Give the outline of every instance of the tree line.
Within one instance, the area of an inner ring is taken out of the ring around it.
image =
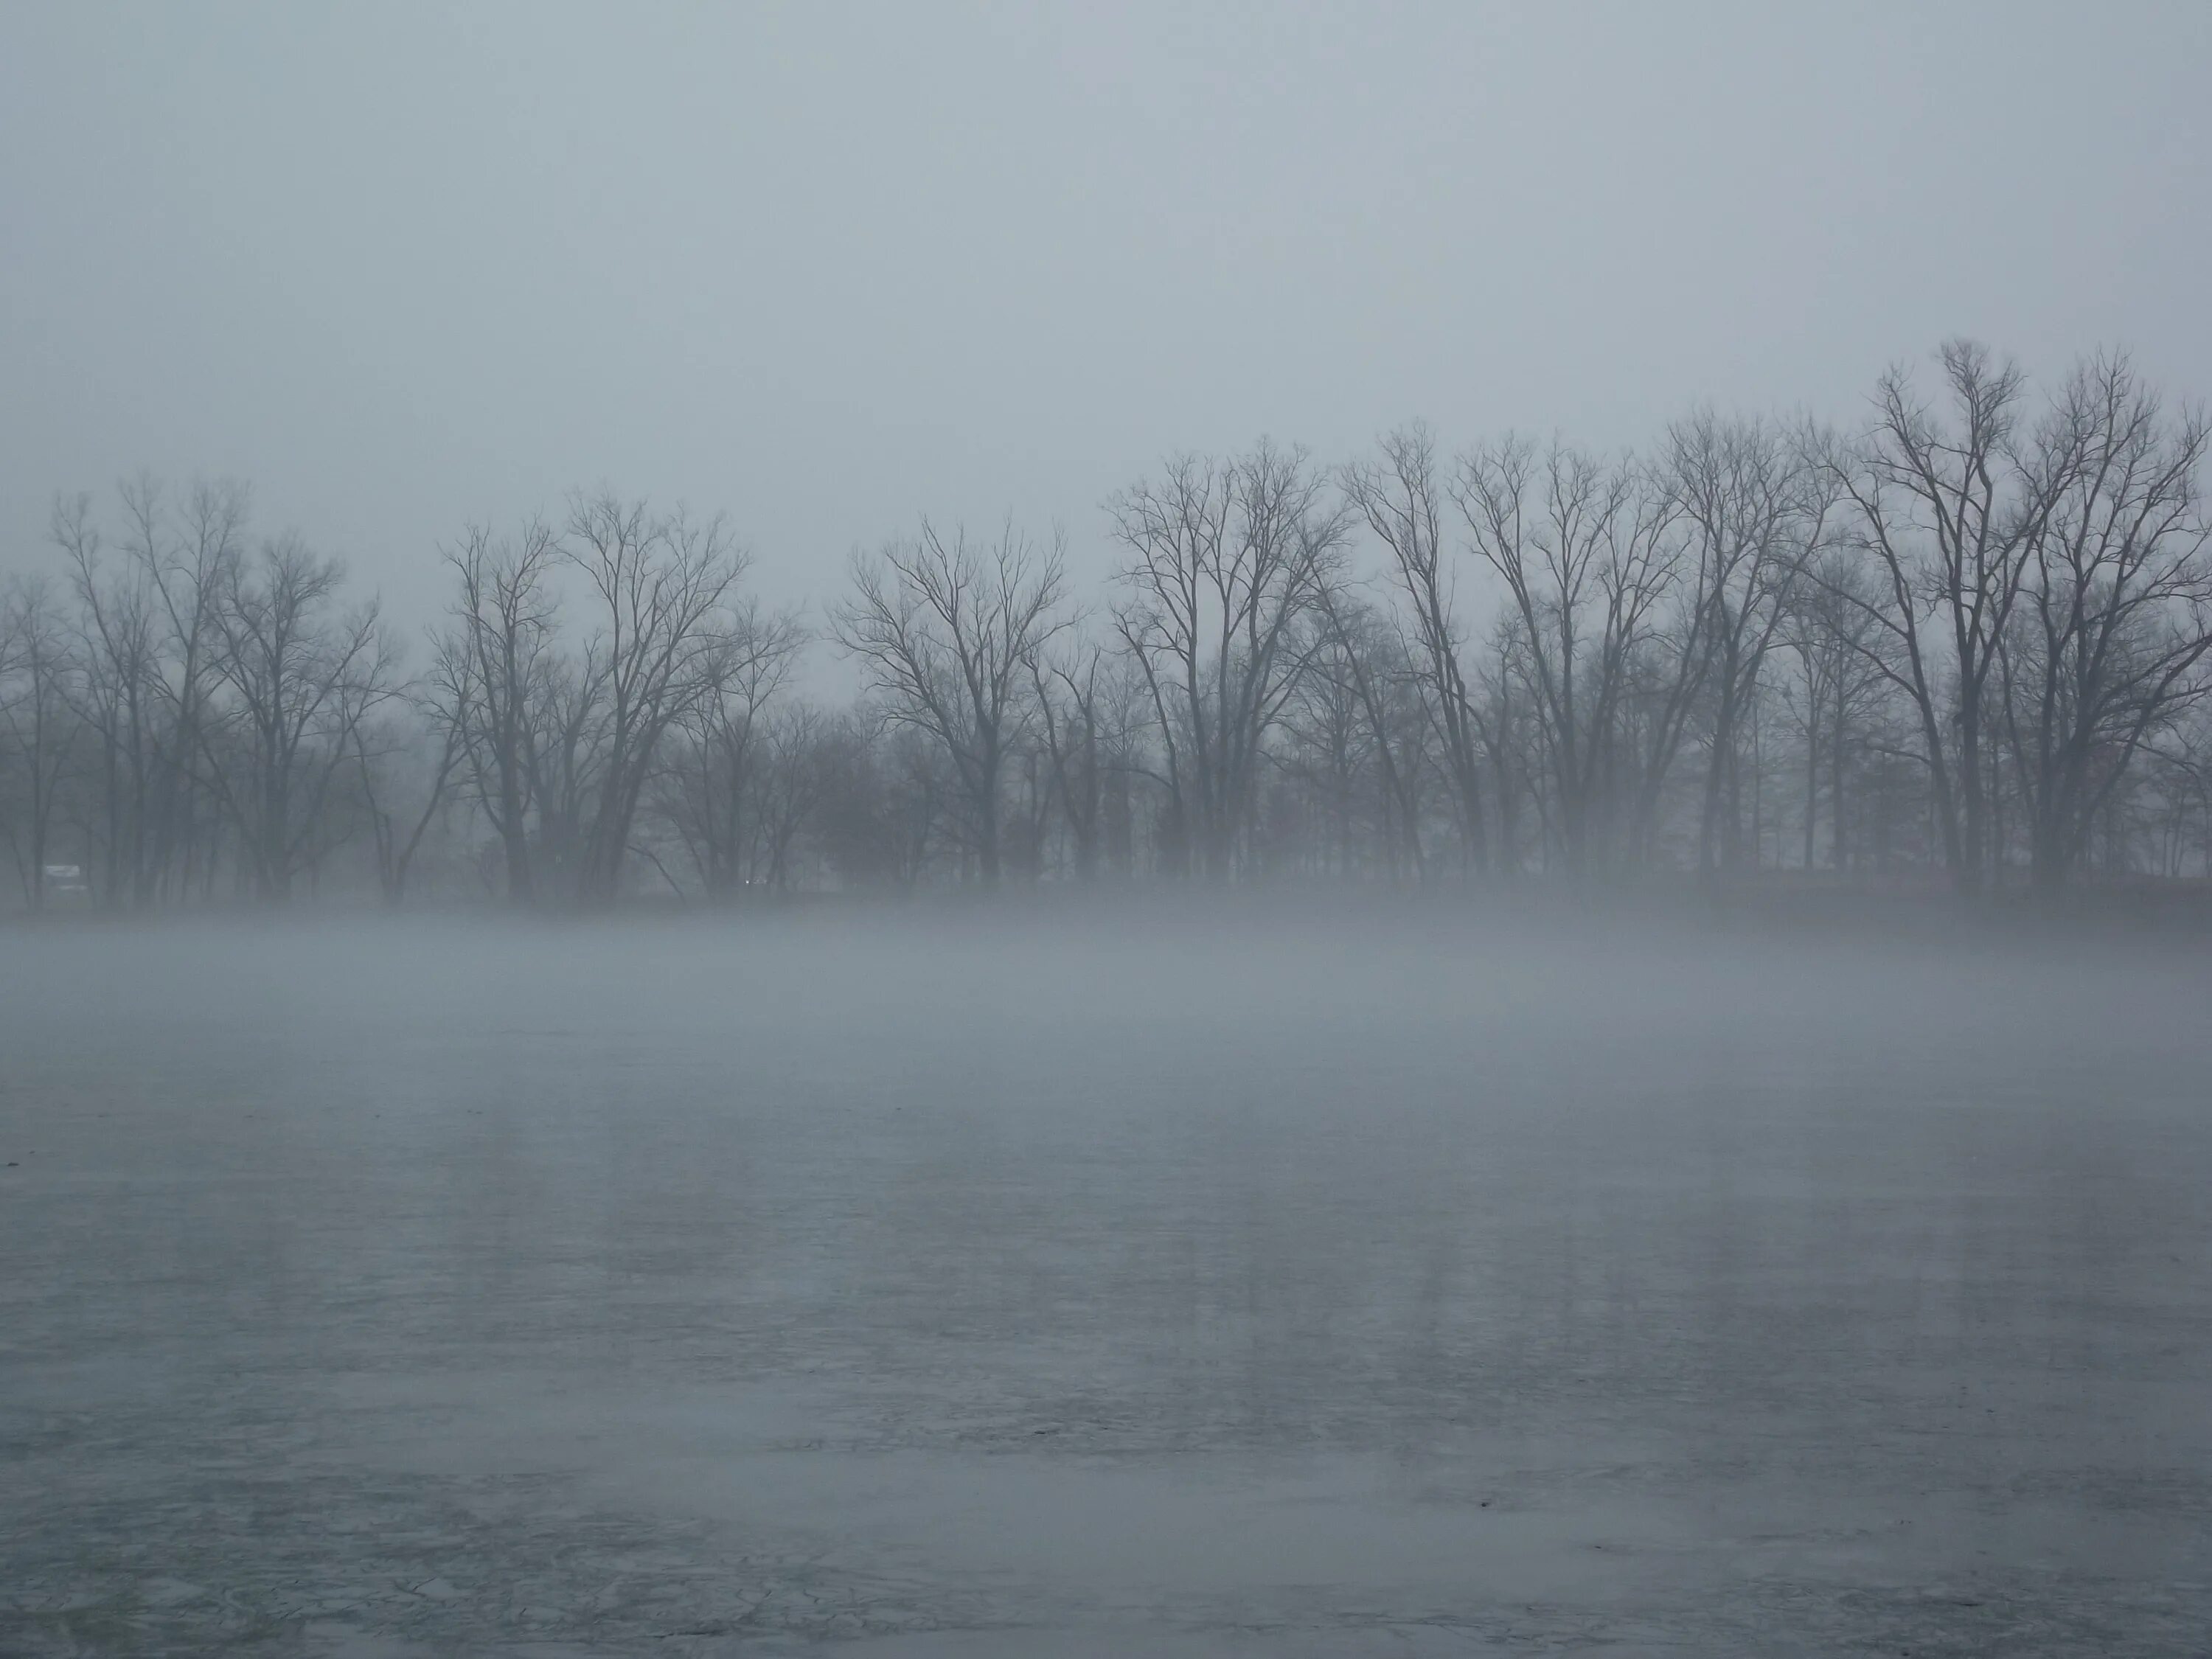
[[[1633,455],[1508,436],[1449,453],[1416,424],[1340,465],[1266,441],[1241,455],[1176,455],[1104,502],[1116,571],[1101,592],[1073,592],[1061,538],[933,524],[856,556],[817,622],[760,603],[729,523],[597,492],[509,527],[468,526],[441,550],[448,601],[423,640],[404,641],[338,565],[293,536],[256,537],[242,486],[131,480],[102,507],[87,495],[58,501],[46,567],[15,579],[0,609],[0,821],[24,907],[69,900],[125,910],[373,890],[387,900],[598,905],[653,892],[718,901],[781,890],[1188,878],[1468,884],[1544,874],[1572,883],[1789,871],[1859,881],[1942,881],[1965,897],[2125,875],[2212,876],[2212,562],[2201,485],[2206,417],[2165,399],[2122,354],[2094,356],[2047,389],[1978,343],[1950,343],[1923,374],[1893,369],[1855,428],[1696,410]],[[849,702],[806,694],[810,651],[854,664],[865,689]]]

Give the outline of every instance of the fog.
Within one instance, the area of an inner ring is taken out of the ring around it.
[[[2211,7],[2192,4],[1253,4],[0,3],[0,1659],[168,1656],[1270,1659],[1480,1654],[2202,1656],[2212,1612],[2212,320]]]
[[[1343,1654],[1515,1651],[2189,1653],[2211,1616],[2212,1415],[2205,960],[2197,945],[2057,934],[1901,937],[1735,922],[1128,904],[1106,910],[811,909],[745,921],[218,923],[18,933],[0,960],[0,1650],[11,1653],[775,1653],[831,1639],[865,1655]]]

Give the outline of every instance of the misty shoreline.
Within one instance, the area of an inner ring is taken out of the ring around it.
[[[2142,879],[2041,892],[2017,889],[1967,901],[1925,879],[1877,884],[1790,872],[1706,883],[1689,879],[1577,884],[1530,878],[1510,885],[1345,886],[1288,881],[1232,888],[1058,884],[899,891],[767,891],[717,902],[647,896],[595,906],[556,905],[524,908],[498,899],[390,906],[362,896],[271,907],[249,900],[141,911],[67,907],[0,914],[0,939],[204,931],[289,933],[331,927],[405,930],[428,927],[558,933],[644,928],[738,935],[809,927],[994,928],[1066,936],[1351,928],[1364,933],[1532,941],[1772,936],[1808,945],[1881,943],[2039,948],[2096,941],[2161,944],[2190,951],[2212,940],[2212,880]]]

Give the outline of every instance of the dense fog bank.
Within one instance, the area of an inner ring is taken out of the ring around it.
[[[736,918],[678,911],[592,917],[492,913],[483,917],[234,914],[18,932],[0,963],[5,1024],[31,1047],[64,1025],[91,1039],[116,1010],[191,1040],[241,1030],[295,1046],[387,1019],[485,1035],[638,1027],[688,1042],[789,1021],[835,1038],[877,1028],[935,1031],[932,1042],[1046,1042],[1056,1033],[1180,1029],[1218,1035],[1231,1048],[1314,1019],[1361,1047],[1393,1022],[1574,1042],[1663,1026],[1751,1036],[1815,1024],[1850,1042],[1920,1030],[1947,1006],[1970,1024],[2019,1020],[2038,1033],[2094,1030],[2100,1047],[2149,1027],[2198,1043],[2198,1010],[2212,957],[2200,936],[2053,923],[1857,925],[1762,912],[1622,911],[1562,904],[1481,910],[1336,901],[1288,909],[1238,894],[1193,902],[1097,906],[954,902],[793,906]]]

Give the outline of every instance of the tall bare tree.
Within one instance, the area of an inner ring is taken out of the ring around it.
[[[1839,599],[1863,605],[1888,637],[1865,657],[1908,701],[1916,717],[1945,865],[1959,892],[1972,898],[1983,891],[1991,850],[1986,745],[1992,732],[1993,678],[2035,546],[2057,503],[2061,479],[2035,469],[2016,443],[2025,376],[2015,363],[1998,362],[1979,343],[1953,340],[1938,351],[1948,408],[1940,413],[1923,400],[1904,369],[1892,369],[1878,386],[1876,412],[1863,437],[1829,464],[1852,519],[1852,538],[1877,568],[1880,593],[1870,601],[1837,589]]]
[[[1340,554],[1350,528],[1352,507],[1331,497],[1327,481],[1303,451],[1263,442],[1247,455],[1220,462],[1187,455],[1170,459],[1160,483],[1139,482],[1108,503],[1117,538],[1131,556],[1120,578],[1125,598],[1114,611],[1115,629],[1143,676],[1155,719],[1180,864],[1194,861],[1210,879],[1232,875],[1250,828],[1265,738],[1281,714],[1319,629],[1310,626],[1319,589]]]
[[[1782,640],[1798,657],[1802,702],[1799,710],[1805,786],[1802,829],[1804,868],[1814,868],[1824,775],[1830,825],[1829,866],[1842,872],[1852,860],[1847,781],[1863,722],[1874,711],[1884,686],[1883,677],[1870,664],[1870,655],[1883,641],[1873,618],[1866,568],[1851,550],[1832,545],[1814,551],[1791,590]]]
[[[749,562],[720,517],[695,521],[682,510],[656,514],[646,503],[605,493],[574,497],[561,549],[583,575],[594,604],[598,652],[605,703],[605,749],[582,829],[576,878],[578,896],[588,903],[613,899],[629,857],[639,804],[668,731],[714,691],[731,659],[734,641],[729,609]]]
[[[1629,462],[1612,463],[1558,444],[1540,456],[1526,440],[1510,438],[1472,452],[1462,464],[1452,488],[1475,551],[1504,580],[1519,649],[1513,654],[1533,711],[1543,796],[1566,870],[1577,875],[1589,868],[1619,810],[1620,725],[1639,650],[1650,635],[1658,606],[1674,589],[1683,557],[1675,497],[1657,481]],[[1676,687],[1663,717],[1679,723],[1688,694]]]
[[[948,541],[926,520],[917,537],[851,562],[851,592],[831,613],[832,636],[862,667],[890,720],[925,733],[942,747],[957,778],[978,873],[984,885],[996,885],[1001,872],[1002,775],[1008,755],[1028,720],[1028,665],[1067,623],[1060,608],[1064,589],[1064,552],[1059,540],[1042,549],[1009,524],[989,547],[971,545],[960,529]]]
[[[349,757],[355,729],[364,717],[393,695],[392,665],[374,601],[337,612],[343,569],[337,561],[317,556],[294,538],[264,543],[257,557],[228,563],[213,620],[221,645],[215,669],[234,706],[221,731],[202,729],[201,745],[207,776],[238,829],[258,898],[279,903],[289,898],[295,878],[326,851],[333,781]]]
[[[1389,555],[1389,570],[1412,611],[1414,658],[1437,733],[1460,830],[1462,854],[1469,869],[1481,871],[1490,861],[1481,772],[1485,749],[1491,744],[1462,667],[1463,626],[1456,610],[1456,585],[1447,560],[1443,532],[1444,486],[1440,478],[1432,439],[1425,426],[1417,423],[1384,436],[1378,458],[1346,469],[1345,489]]]
[[[211,702],[217,694],[216,606],[228,574],[244,550],[249,494],[240,483],[201,482],[173,509],[160,483],[143,473],[119,487],[124,526],[112,562],[86,495],[57,502],[51,533],[67,562],[78,611],[81,709],[98,736],[101,888],[109,903],[150,904],[167,886],[186,891],[209,876],[207,841],[216,820],[202,767]]]
[[[1743,741],[1754,710],[1756,687],[1804,560],[1821,541],[1836,493],[1832,476],[1808,449],[1767,420],[1723,417],[1705,410],[1674,423],[1668,430],[1668,463],[1673,492],[1690,534],[1695,605],[1701,609],[1708,754],[1698,823],[1698,867],[1705,874],[1738,863],[1745,853],[1740,798]]]
[[[1317,584],[1316,605],[1324,636],[1309,660],[1308,679],[1323,682],[1340,696],[1349,698],[1364,730],[1364,745],[1374,770],[1379,849],[1388,875],[1425,879],[1428,871],[1421,830],[1421,796],[1427,755],[1421,725],[1407,720],[1407,692],[1424,679],[1393,618],[1331,575]],[[1480,794],[1467,804],[1480,814]],[[1432,711],[1424,698],[1420,710],[1425,716]]]
[[[2208,441],[2207,421],[2198,410],[2172,417],[2123,355],[2106,355],[2078,367],[2035,434],[2027,470],[2051,497],[2027,535],[2019,609],[1996,641],[2004,722],[2028,809],[2031,870],[2038,887],[2058,887],[2084,856],[2093,825],[2148,739],[2212,688],[2203,670],[2212,645],[2212,570],[2200,475]]]
[[[447,625],[434,638],[429,696],[436,720],[453,735],[471,793],[500,842],[507,897],[526,906],[538,897],[532,833],[538,769],[533,761],[548,676],[552,672],[559,609],[548,578],[559,556],[557,538],[544,520],[532,520],[512,537],[499,537],[487,526],[473,526],[441,553],[457,583]]]
[[[161,672],[153,683],[159,712],[149,803],[149,867],[145,879],[178,881],[187,886],[212,872],[195,869],[205,855],[200,846],[207,789],[200,769],[222,675],[217,656],[228,644],[221,627],[220,606],[238,592],[239,565],[244,557],[251,497],[244,484],[202,481],[194,484],[169,526],[160,485],[143,474],[123,489],[127,549],[143,570],[161,635]]]

